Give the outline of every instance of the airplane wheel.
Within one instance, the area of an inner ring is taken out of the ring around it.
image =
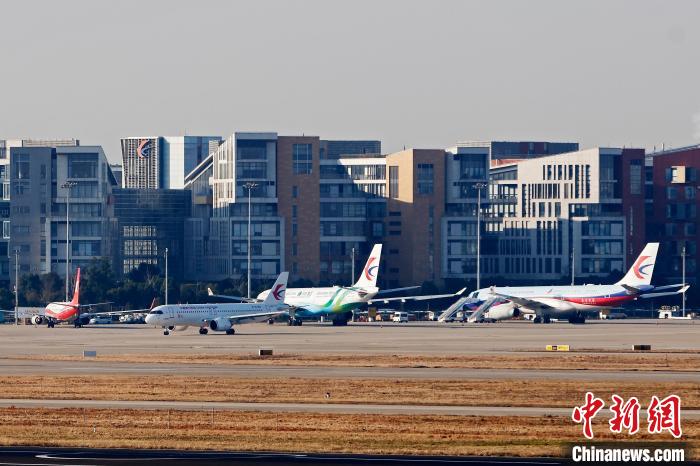
[[[232,328],[227,330],[226,329],[226,333],[227,335],[231,335],[235,334],[235,330]]]
[[[164,330],[163,334],[166,336],[168,336],[170,334],[169,330],[165,329],[167,330]]]
[[[551,323],[551,321],[550,317],[546,316],[544,317],[543,318],[543,323],[547,324]]]
[[[208,333],[208,329],[204,328],[200,328],[199,330],[199,334],[204,335],[206,335]]]
[[[537,316],[533,319],[533,323],[538,324],[542,322],[542,318],[540,316]]]
[[[288,321],[288,326],[292,326],[294,325],[294,321],[291,317]]]
[[[270,320],[269,318],[267,322],[268,324],[269,325],[273,325],[274,323],[274,319],[270,318]]]

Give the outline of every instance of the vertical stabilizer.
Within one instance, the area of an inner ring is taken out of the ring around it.
[[[360,276],[354,286],[359,288],[366,289],[376,288],[382,247],[382,244],[375,244],[367,261],[365,266],[362,271]]]
[[[274,284],[270,290],[263,303],[267,305],[279,305],[284,304],[285,293],[287,286],[288,276],[288,272],[282,272],[278,277]]]
[[[659,247],[659,243],[648,243],[643,250],[625,276],[616,285],[620,285],[636,286],[640,285],[650,285],[653,273],[654,266]]]

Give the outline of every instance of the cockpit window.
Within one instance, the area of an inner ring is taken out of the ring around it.
[[[150,314],[163,314],[162,310],[153,310],[148,313]]]

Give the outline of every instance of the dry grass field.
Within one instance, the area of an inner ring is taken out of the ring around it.
[[[478,417],[372,415],[238,412],[228,411],[199,411],[60,409],[22,409],[0,408],[0,445],[34,445],[109,448],[212,449],[248,451],[344,452],[378,454],[564,456],[566,442],[580,442],[582,438],[580,427],[567,418],[553,417]],[[669,434],[651,436],[645,432],[632,436],[610,434],[604,420],[596,419],[593,425],[597,440],[644,440],[671,441]],[[684,439],[690,447],[698,447],[700,432],[700,421],[684,421]]]
[[[6,376],[0,378],[0,392],[4,398],[50,398],[73,399],[124,400],[140,401],[147,400],[325,403],[350,403],[499,406],[545,406],[572,407],[582,402],[586,391],[592,391],[598,396],[609,399],[611,392],[625,397],[636,396],[642,401],[647,400],[653,395],[677,394],[682,397],[684,409],[700,408],[700,385],[686,382],[669,383],[549,380],[458,380],[454,381],[432,380],[268,378],[165,376],[126,376],[92,375],[88,376]],[[330,392],[331,398],[325,398],[325,392]]]
[[[415,355],[365,355],[359,354],[350,356],[323,354],[282,354],[264,357],[241,354],[148,354],[148,363],[184,363],[218,365],[289,365],[318,366],[375,367],[420,367],[441,368],[528,369],[622,371],[655,370],[700,371],[700,354],[691,352],[651,352],[647,353],[619,352],[576,352],[523,352],[515,354],[453,355],[443,356]],[[99,361],[144,363],[143,356],[130,354],[99,355],[93,359]],[[13,356],[12,359],[33,359],[71,361],[82,360],[80,356],[45,354],[47,355]]]

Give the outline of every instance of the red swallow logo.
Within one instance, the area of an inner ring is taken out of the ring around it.
[[[148,158],[151,154],[151,140],[149,139],[144,139],[139,141],[139,144],[137,148],[137,156],[140,158]]]
[[[646,274],[643,269],[654,264],[648,264],[644,266],[640,266],[646,259],[650,257],[651,256],[640,256],[639,258],[633,267],[633,271],[636,276],[640,279],[644,279],[644,276],[642,274],[646,275]]]
[[[279,284],[273,289],[272,293],[275,299],[279,301],[284,299],[285,286],[283,284]]]
[[[365,277],[366,279],[371,281],[376,275],[376,270],[379,266],[371,266],[371,265],[376,259],[375,257],[371,257],[368,261],[366,266],[364,270]]]

